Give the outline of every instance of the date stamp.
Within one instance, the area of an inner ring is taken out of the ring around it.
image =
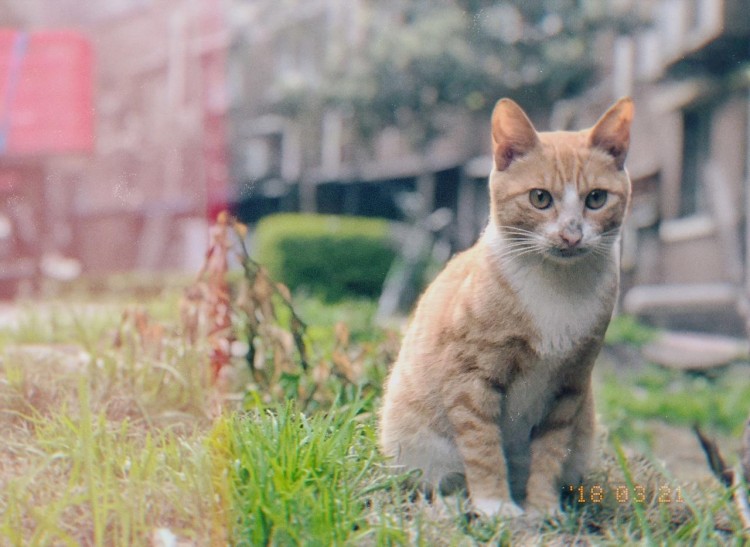
[[[563,490],[573,495],[576,503],[581,504],[598,504],[603,502],[607,496],[613,496],[617,503],[621,504],[636,503],[646,503],[651,501],[655,498],[656,502],[662,504],[685,503],[680,486],[661,485],[649,492],[645,485],[635,484],[632,489],[625,484],[608,485],[594,484],[592,485],[567,485]]]

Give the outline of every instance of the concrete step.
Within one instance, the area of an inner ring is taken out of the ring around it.
[[[750,355],[750,346],[747,340],[736,338],[708,334],[687,332],[672,332],[668,331],[660,334],[656,340],[643,347],[643,355],[648,360],[666,367],[679,370],[701,370],[714,368],[730,364],[737,361],[747,360]]]

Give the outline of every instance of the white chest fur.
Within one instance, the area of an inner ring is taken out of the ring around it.
[[[539,333],[539,341],[536,350],[543,356],[559,355],[567,352],[583,338],[589,335],[602,320],[602,316],[605,306],[611,306],[612,299],[601,294],[601,280],[592,279],[584,272],[576,279],[559,279],[560,272],[555,271],[555,266],[532,264],[526,267],[521,266],[508,272],[512,286],[516,289],[519,300],[532,319]],[[612,290],[616,290],[616,283],[606,283]]]
[[[614,245],[609,256],[593,255],[584,257],[572,264],[559,264],[535,255],[522,256],[519,260],[503,261],[500,265],[524,310],[528,313],[539,335],[535,349],[541,357],[554,359],[565,355],[580,341],[592,333],[611,311],[617,293],[619,245]],[[502,237],[490,228],[488,232],[489,242],[495,249],[502,249],[503,244]]]

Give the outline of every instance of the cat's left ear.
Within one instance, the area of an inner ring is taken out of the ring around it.
[[[598,148],[606,152],[612,156],[618,169],[623,169],[630,142],[630,129],[634,112],[634,106],[631,98],[625,97],[616,102],[599,120],[590,131],[589,140],[590,146]]]

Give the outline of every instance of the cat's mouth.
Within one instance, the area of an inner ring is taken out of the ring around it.
[[[589,248],[577,246],[575,247],[555,247],[547,248],[547,253],[550,257],[559,261],[569,262],[589,254]]]

